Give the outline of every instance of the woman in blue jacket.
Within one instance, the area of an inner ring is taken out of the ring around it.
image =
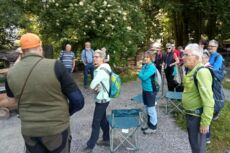
[[[146,134],[154,133],[156,131],[157,127],[157,114],[155,106],[156,90],[154,83],[154,81],[150,81],[153,79],[156,72],[156,68],[152,61],[153,56],[151,52],[146,52],[144,56],[144,61],[143,59],[144,64],[141,70],[138,75],[140,80],[142,81],[143,97],[144,105],[145,105],[148,117],[148,121],[147,123],[148,127],[142,128],[143,132]]]

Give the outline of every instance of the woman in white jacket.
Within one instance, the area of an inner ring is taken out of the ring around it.
[[[96,68],[94,71],[94,78],[89,87],[95,91],[95,107],[93,119],[92,124],[92,130],[91,135],[88,141],[87,140],[87,145],[83,150],[83,152],[87,153],[91,153],[96,143],[99,145],[109,145],[109,126],[108,122],[106,118],[106,110],[109,104],[110,100],[108,93],[110,86],[110,77],[109,72],[111,72],[111,69],[109,65],[110,64],[104,63],[104,59],[106,55],[104,51],[98,50],[96,50],[94,54],[94,64]],[[97,142],[99,136],[100,128],[102,129],[103,133],[103,138],[102,140]]]

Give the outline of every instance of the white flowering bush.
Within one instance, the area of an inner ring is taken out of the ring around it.
[[[47,0],[41,0],[40,4],[42,9],[39,14],[40,22],[42,26],[41,31],[43,38],[52,43],[60,47],[60,43],[68,41],[74,43],[78,47],[78,51],[81,50],[85,41],[90,40],[92,43],[94,49],[105,47],[107,48],[114,66],[119,65],[126,63],[128,57],[132,57],[136,54],[139,45],[141,45],[145,38],[146,29],[145,26],[144,16],[141,11],[139,6],[139,2],[116,0]],[[32,1],[27,4],[36,3]],[[35,6],[38,7],[38,4]]]

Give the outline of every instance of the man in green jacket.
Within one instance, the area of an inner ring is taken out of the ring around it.
[[[202,55],[202,51],[197,44],[189,44],[185,49],[183,56],[184,64],[189,70],[183,81],[184,83],[184,90],[182,98],[182,103],[186,113],[187,124],[187,128],[189,139],[190,145],[193,153],[206,153],[206,133],[208,132],[210,123],[212,119],[214,108],[214,101],[212,87],[212,76],[209,70],[205,68],[201,68],[198,72],[197,69],[202,66],[201,61]],[[197,86],[195,85],[194,78],[194,74],[197,70],[196,79],[197,77]]]
[[[39,37],[32,33],[23,34],[20,40],[23,53],[22,59],[10,69],[7,75],[6,85],[6,89],[8,101],[3,107],[10,107],[17,104],[21,122],[21,130],[25,143],[27,153],[69,153],[69,141],[70,115],[83,108],[84,104],[84,97],[74,81],[61,62],[51,59],[47,59],[43,57],[42,43]]]

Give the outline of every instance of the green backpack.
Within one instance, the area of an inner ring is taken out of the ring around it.
[[[119,96],[120,95],[121,85],[121,81],[120,76],[113,72],[111,72],[105,68],[102,67],[101,69],[105,71],[110,77],[110,85],[109,92],[105,87],[105,86],[101,81],[101,83],[103,87],[106,91],[108,94],[110,98],[115,98]]]

